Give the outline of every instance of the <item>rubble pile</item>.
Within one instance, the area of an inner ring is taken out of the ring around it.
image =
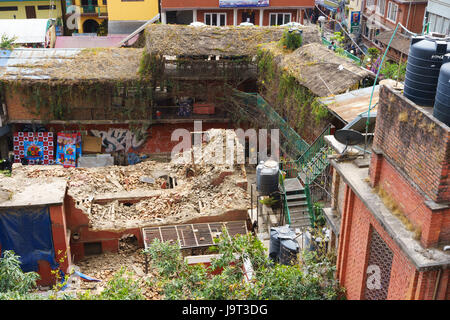
[[[78,293],[88,290],[95,293],[101,292],[106,285],[108,281],[112,279],[115,273],[119,271],[123,268],[132,273],[135,280],[139,280],[140,287],[143,295],[147,300],[156,300],[161,299],[161,294],[153,287],[146,282],[156,279],[157,275],[152,268],[149,268],[148,273],[145,273],[145,267],[144,256],[141,249],[136,246],[130,246],[126,248],[120,248],[118,253],[104,253],[97,255],[88,256],[77,264],[78,267],[81,272],[94,278],[100,280],[100,282],[93,282],[79,281]]]
[[[68,195],[74,199],[76,207],[88,216],[92,230],[110,230],[176,223],[180,223],[200,216],[219,215],[231,210],[239,209],[246,210],[249,204],[249,194],[238,184],[247,178],[244,165],[236,165],[236,150],[244,151],[234,132],[221,129],[212,129],[207,132],[208,139],[202,146],[202,153],[195,146],[192,153],[196,154],[198,161],[182,162],[178,156],[169,163],[146,161],[135,165],[92,168],[64,168],[60,166],[30,166],[14,165],[12,178],[17,182],[29,180],[50,181],[54,178],[66,179],[68,184]],[[234,144],[234,152],[233,161],[218,161],[220,154],[226,155],[226,141]]]

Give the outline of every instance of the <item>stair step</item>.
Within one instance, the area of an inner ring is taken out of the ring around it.
[[[289,202],[288,200],[288,205],[291,210],[291,207],[306,206],[307,206],[307,201],[291,201]]]
[[[297,207],[293,208],[289,210],[291,214],[305,215],[309,215],[309,212],[307,208],[306,208]]]
[[[298,194],[294,194],[286,195],[286,199],[289,203],[289,200],[304,199],[306,199],[306,195],[303,193],[296,193]]]

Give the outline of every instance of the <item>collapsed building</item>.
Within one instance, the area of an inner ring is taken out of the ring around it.
[[[310,148],[311,136],[305,142],[299,134],[299,128],[284,119],[294,119],[296,112],[273,109],[259,94],[260,74],[268,72],[261,60],[261,44],[266,43],[273,47],[281,38],[285,29],[281,27],[201,27],[162,25],[149,25],[145,31],[145,48],[87,49],[15,49],[0,57],[1,102],[5,119],[3,134],[11,138],[2,140],[1,156],[6,159],[8,149],[14,152],[13,176],[1,178],[2,192],[1,217],[14,217],[20,212],[29,212],[29,221],[1,220],[5,235],[32,223],[32,218],[41,217],[41,224],[48,232],[43,233],[31,228],[29,236],[42,235],[45,239],[2,238],[2,249],[14,247],[17,242],[29,244],[21,251],[29,254],[30,270],[38,269],[45,284],[52,281],[51,271],[58,263],[65,273],[71,264],[89,254],[118,250],[120,237],[133,234],[141,246],[155,238],[181,241],[188,248],[211,245],[214,236],[225,226],[231,234],[248,232],[253,222],[246,211],[252,206],[247,190],[246,167],[202,163],[182,164],[175,158],[169,159],[170,153],[180,141],[171,139],[176,128],[186,130],[192,135],[207,132],[211,140],[205,146],[215,146],[214,141],[223,141],[223,129],[281,127],[284,156],[293,158]],[[313,68],[308,73],[297,77],[293,85],[303,92],[313,92],[314,98],[324,95],[341,93],[361,85],[370,75],[328,49],[321,47],[319,33],[314,27],[301,27],[303,45],[292,54],[304,66]],[[334,69],[325,81],[309,82],[317,65],[323,71]],[[323,128],[305,118],[303,128]],[[274,71],[296,69],[282,62]],[[248,157],[248,146],[246,140],[237,143]],[[312,59],[313,51],[324,52],[319,61]],[[351,81],[341,83],[342,73],[351,74]],[[195,121],[202,121],[202,132],[196,132]],[[285,212],[286,222],[291,223],[289,211]],[[303,145],[304,149],[292,148],[292,144]],[[32,247],[32,243],[43,244],[43,248]],[[39,250],[46,253],[41,256],[33,255]],[[323,60],[335,59],[327,65]]]

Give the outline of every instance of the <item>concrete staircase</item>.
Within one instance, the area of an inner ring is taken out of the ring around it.
[[[284,181],[285,188],[286,194],[286,201],[289,212],[291,224],[292,229],[305,227],[310,226],[310,218],[308,210],[307,198],[305,192],[305,191],[298,178],[289,178]]]

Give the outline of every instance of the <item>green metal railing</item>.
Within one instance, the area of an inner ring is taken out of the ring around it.
[[[327,145],[325,142],[324,137],[331,134],[331,124],[329,124],[315,140],[305,151],[300,157],[297,161],[301,168],[304,169],[308,163],[310,163],[313,159],[321,150],[321,149]]]
[[[80,6],[82,15],[83,14],[89,14],[94,13],[98,14],[99,18],[101,16],[106,16],[108,13],[107,6],[89,5],[83,5],[81,6]]]
[[[310,185],[323,171],[329,164],[327,157],[329,152],[329,148],[325,141],[324,137],[331,134],[331,125],[327,126],[311,145],[305,142],[296,131],[294,131],[280,115],[257,93],[246,93],[235,90],[235,96],[241,98],[243,105],[256,107],[257,111],[262,112],[273,126],[279,129],[282,135],[289,145],[293,146],[296,153],[301,155],[297,160],[289,161],[281,161],[279,168],[285,174],[280,179],[280,190],[283,195],[283,200],[285,211],[285,219],[287,224],[291,224],[291,219],[286,197],[286,192],[284,182],[284,178],[298,178],[304,181],[305,192],[308,210],[310,217],[311,225],[315,225],[315,215],[310,190]]]
[[[349,52],[345,50],[343,50],[343,55],[348,58],[354,61],[359,64],[361,64],[361,62],[360,58],[357,57]],[[322,43],[328,46],[333,45],[334,49],[337,49],[338,47],[339,46],[335,45],[330,44],[332,43],[326,39],[327,38],[322,37]]]
[[[286,178],[282,175],[280,176],[280,180],[279,182],[282,195],[283,199],[283,203],[285,216],[285,220],[286,224],[291,224],[291,220],[290,213],[287,201],[285,186],[284,185],[284,180]]]

